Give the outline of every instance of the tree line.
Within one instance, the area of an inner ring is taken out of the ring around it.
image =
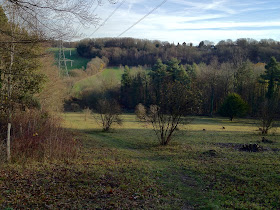
[[[191,43],[173,43],[130,38],[99,38],[95,39],[86,39],[82,40],[77,43],[71,43],[77,45],[77,51],[79,55],[87,58],[104,57],[109,59],[109,65],[115,65],[113,66],[124,65],[132,66],[145,65],[152,66],[159,57],[164,62],[166,62],[172,58],[177,58],[183,64],[203,63],[210,64],[213,59],[217,58],[219,63],[231,62],[238,65],[248,60],[254,63],[267,63],[273,55],[278,60],[280,60],[280,42],[270,39],[263,39],[259,41],[253,39],[243,38],[235,40],[237,41],[227,40],[223,40],[215,45],[213,42],[207,41],[201,41],[198,46],[195,46]]]
[[[79,102],[81,106],[88,107],[100,115],[98,119],[102,122],[103,130],[107,131],[114,122],[121,123],[119,116],[122,110],[132,111],[135,112],[139,120],[144,121],[151,124],[161,145],[167,145],[180,123],[188,123],[189,116],[200,115],[205,115],[209,116],[220,115],[227,117],[232,121],[236,117],[240,117],[249,116],[259,120],[260,131],[265,135],[273,127],[273,123],[280,117],[280,108],[280,64],[273,56],[266,65],[262,64],[254,64],[248,61],[243,63],[237,67],[231,63],[220,63],[215,59],[208,65],[204,64],[182,65],[178,59],[174,58],[165,63],[159,58],[151,70],[145,70],[134,72],[127,66],[125,66],[120,85],[104,81],[99,90],[92,89],[90,93],[83,94]]]
[[[214,113],[218,113],[221,106],[229,93],[237,93],[248,105],[248,116],[257,117],[261,108],[261,105],[271,92],[273,96],[272,98],[279,99],[279,65],[275,58],[272,58],[268,64],[254,64],[249,61],[243,63],[237,67],[231,63],[220,63],[216,60],[214,60],[208,65],[204,64],[182,65],[179,60],[174,58],[165,64],[163,64],[161,60],[158,60],[150,73],[143,72],[132,76],[127,69],[123,76],[121,88],[121,104],[127,109],[134,109],[138,103],[143,103],[148,106],[152,103],[149,94],[151,92],[150,87],[152,85],[158,85],[158,88],[164,84],[160,83],[162,76],[172,71],[172,78],[180,81],[180,83],[185,83],[199,98],[200,102],[196,114],[213,116]],[[269,65],[275,66],[275,70],[269,70]],[[273,73],[269,71],[275,71],[274,76],[268,76]],[[167,70],[158,71],[158,69],[165,69]],[[279,109],[279,100],[277,103]]]
[[[161,59],[158,59],[152,69],[146,69],[142,67],[138,67],[137,73],[127,66],[124,67],[124,73],[122,76],[121,85],[116,82],[111,84],[108,80],[99,89],[85,90],[77,100],[81,107],[94,107],[98,98],[102,97],[113,98],[118,101],[124,110],[134,110],[136,106],[141,103],[147,107],[154,103],[151,94],[151,88],[157,85],[159,89],[162,85],[161,78],[169,74],[169,77],[179,81],[184,84],[196,94],[200,101],[199,105],[194,114],[201,115],[214,116],[214,114],[219,114],[220,108],[229,93],[237,93],[248,105],[247,115],[251,117],[258,117],[262,105],[266,97],[266,93],[270,83],[276,85],[269,89],[275,92],[275,97],[278,98],[279,90],[279,77],[276,75],[274,80],[269,82],[269,76],[263,76],[268,74],[267,65],[263,63],[259,63],[255,64],[249,61],[246,61],[237,66],[231,62],[219,63],[217,58],[212,60],[208,65],[204,63],[188,65],[188,64],[183,65],[178,59],[173,58],[164,63]],[[273,63],[278,63],[274,57]],[[278,103],[278,111],[280,108]],[[268,64],[272,62],[271,59]],[[155,69],[162,69],[161,71]]]

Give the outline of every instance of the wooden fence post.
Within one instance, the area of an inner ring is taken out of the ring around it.
[[[11,134],[11,123],[8,123],[7,138],[7,162],[10,163],[11,163],[11,148],[10,150],[11,146],[11,138],[10,140]]]

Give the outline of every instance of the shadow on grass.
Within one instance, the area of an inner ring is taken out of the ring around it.
[[[89,135],[100,145],[107,146],[113,148],[119,149],[138,150],[153,150],[157,149],[162,150],[162,148],[168,148],[165,146],[161,146],[158,141],[156,136],[152,129],[132,129],[118,128],[112,130],[108,132],[104,132],[99,129],[89,129],[73,130],[75,131]],[[220,129],[219,131],[215,130],[211,131],[196,130],[180,130],[175,132],[169,146],[176,146],[188,143],[193,144],[199,144],[203,142],[206,143],[213,143],[220,142],[219,138],[225,143],[235,140],[238,142],[243,143],[241,142],[247,143],[253,141],[261,140],[261,134],[256,131],[232,131]],[[275,135],[271,137],[275,139],[280,135]],[[87,141],[90,147],[90,141]]]
[[[138,135],[132,136],[133,135],[125,136],[121,133],[125,131],[119,129],[115,129],[111,131],[107,132],[104,132],[100,130],[96,129],[86,129],[84,130],[79,130],[79,131],[92,136],[93,137],[97,137],[97,139],[95,138],[99,143],[107,146],[116,148],[120,149],[139,150],[145,150],[153,148],[158,146],[159,145],[156,141],[155,135],[154,137],[153,135],[154,141],[150,141],[145,139],[140,139]],[[135,133],[139,134],[140,132],[144,130],[134,129],[127,129],[125,130],[131,134]],[[144,133],[150,133],[147,131],[152,131],[147,129]]]
[[[216,125],[233,125],[231,126],[238,125],[247,125],[254,126],[258,127],[258,120],[256,119],[237,118],[233,119],[233,121],[231,121],[227,118],[219,117],[193,117],[193,124],[202,124],[209,125],[207,124]]]

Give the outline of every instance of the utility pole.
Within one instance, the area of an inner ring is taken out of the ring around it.
[[[71,61],[72,64],[73,61],[69,59],[66,59],[65,55],[65,51],[63,46],[63,42],[64,41],[60,40],[59,47],[59,51],[58,64],[61,77],[63,75],[67,75],[65,76],[69,77],[69,74],[67,66],[67,61]]]

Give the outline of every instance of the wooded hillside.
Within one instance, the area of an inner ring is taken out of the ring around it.
[[[131,66],[144,65],[153,65],[159,57],[164,63],[173,57],[181,60],[182,64],[204,63],[209,64],[217,56],[219,63],[230,62],[236,64],[236,65],[248,60],[254,63],[258,63],[260,62],[265,63],[269,62],[270,57],[274,56],[278,60],[280,60],[280,42],[269,39],[265,39],[258,41],[251,39],[239,39],[235,41],[229,40],[221,41],[215,45],[209,41],[201,41],[198,46],[195,46],[191,43],[180,43],[176,44],[167,42],[143,40],[142,39],[126,38],[101,38],[97,39],[87,39],[80,41],[77,45],[77,50],[80,55],[87,58],[102,57],[107,57],[110,61],[109,65],[127,65]]]

